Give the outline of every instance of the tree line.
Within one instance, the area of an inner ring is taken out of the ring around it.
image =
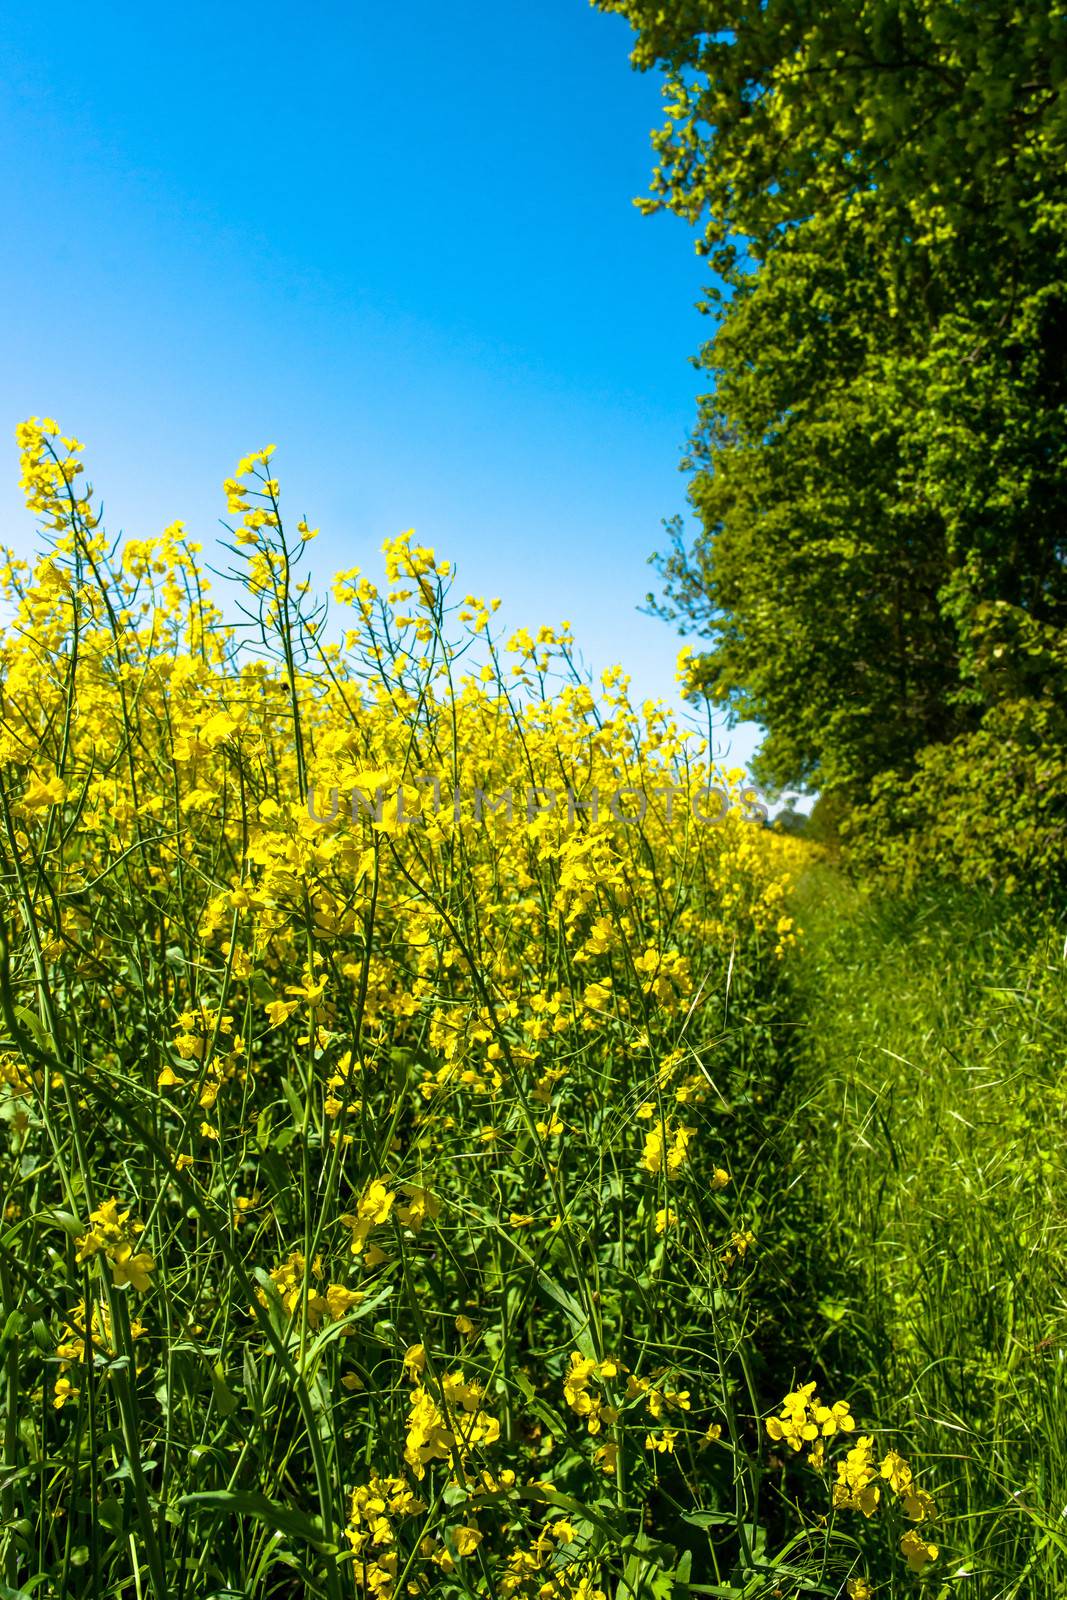
[[[940,872],[969,881],[1059,883],[1067,850],[1067,11],[1057,2],[1022,6],[1002,0],[596,0],[634,27],[633,65],[663,72],[666,120],[653,137],[656,161],[647,211],[668,208],[693,222],[711,281],[703,304],[711,329],[697,359],[708,380],[685,460],[699,531],[691,542],[676,518],[668,547],[653,557],[661,581],[650,608],[704,641],[693,680],[732,720],[755,719],[766,732],[753,772],[761,784],[818,793],[813,823],[861,867]]]

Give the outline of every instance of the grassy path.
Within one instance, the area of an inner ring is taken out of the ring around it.
[[[1027,905],[972,895],[873,901],[822,870],[801,886],[804,949],[794,957],[784,1002],[793,1058],[776,1131],[776,1173],[768,1189],[777,1266],[764,1281],[790,1285],[789,1296],[769,1293],[762,1340],[768,1360],[852,1398],[855,1411],[908,1440],[917,1467],[938,1498],[941,1557],[924,1590],[994,1600],[1067,1594],[1067,1235],[1064,932],[1052,916]],[[915,1580],[886,1572],[890,1593],[913,1593]]]

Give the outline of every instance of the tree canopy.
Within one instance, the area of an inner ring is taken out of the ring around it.
[[[603,10],[623,14],[638,33],[632,57],[635,67],[665,69],[668,119],[653,139],[657,160],[651,205],[663,204],[704,225],[708,248],[743,237],[763,260],[784,227],[838,209],[853,196],[875,187],[883,205],[913,229],[913,243],[939,255],[961,245],[985,269],[978,232],[993,228],[1025,251],[1035,208],[1048,198],[1067,142],[1067,13],[1061,4],[1017,4],[1010,0],[762,0],[597,0]]]
[[[635,27],[634,65],[664,70],[668,119],[658,134],[650,210],[665,205],[699,225],[698,247],[717,273],[704,306],[715,326],[697,360],[708,377],[687,462],[701,530],[691,547],[676,523],[671,548],[656,558],[663,582],[653,608],[709,640],[694,679],[735,718],[752,717],[767,730],[757,767],[764,781],[833,793],[857,809],[912,782],[933,749],[986,750],[985,719],[995,712],[1000,730],[1040,725],[1053,740],[1063,731],[1067,524],[1067,11],[1063,6],[926,0],[917,4],[600,0]],[[1023,789],[1050,780],[1022,773]]]

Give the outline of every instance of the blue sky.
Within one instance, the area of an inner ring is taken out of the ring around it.
[[[646,556],[663,541],[662,519],[686,508],[679,463],[700,383],[689,359],[710,330],[695,308],[706,274],[686,225],[671,216],[643,219],[630,202],[648,188],[660,81],[629,69],[630,28],[579,0],[410,1],[402,8],[349,4],[150,7],[61,4],[46,11],[8,7],[0,24],[0,207],[8,243],[0,267],[5,320],[0,415],[9,442],[0,491],[0,532],[25,553],[33,532],[18,495],[12,428],[26,414],[52,415],[83,441],[110,530],[145,536],[178,517],[210,547],[224,507],[219,485],[241,454],[273,441],[285,505],[324,530],[314,547],[317,576],[358,563],[373,572],[382,538],[409,527],[459,564],[462,587],[500,596],[509,626],[571,619],[586,661],[596,670],[621,660],[639,696],[673,700],[677,634],[636,610],[655,578]],[[746,760],[756,736],[749,728],[732,734],[732,758]]]

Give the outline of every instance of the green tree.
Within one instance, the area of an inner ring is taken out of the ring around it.
[[[602,10],[624,15],[638,34],[631,61],[640,70],[663,67],[668,118],[653,140],[658,159],[648,208],[666,205],[704,227],[703,249],[734,255],[739,240],[761,261],[772,250],[784,227],[836,210],[853,195],[875,187],[893,224],[907,226],[913,244],[938,258],[965,255],[978,275],[1003,283],[1005,262],[991,262],[984,250],[992,231],[1021,258],[1028,253],[1035,214],[1049,199],[1067,139],[1067,13],[1061,3],[1023,5],[1010,0],[681,0],[595,0]]]
[[[688,461],[701,531],[690,548],[676,524],[671,549],[658,558],[664,592],[653,608],[710,639],[697,674],[709,694],[768,730],[758,765],[766,782],[836,792],[858,805],[889,772],[911,778],[925,751],[973,739],[994,707],[1032,701],[1052,728],[1063,705],[1063,632],[1067,607],[1067,373],[1067,11],[1062,7],[926,0],[916,4],[600,0],[636,28],[635,65],[665,69],[668,120],[654,139],[658,160],[647,210],[666,205],[701,226],[698,245],[719,276],[704,305],[716,325],[698,360],[709,376]],[[1025,654],[1024,692],[989,663]]]

